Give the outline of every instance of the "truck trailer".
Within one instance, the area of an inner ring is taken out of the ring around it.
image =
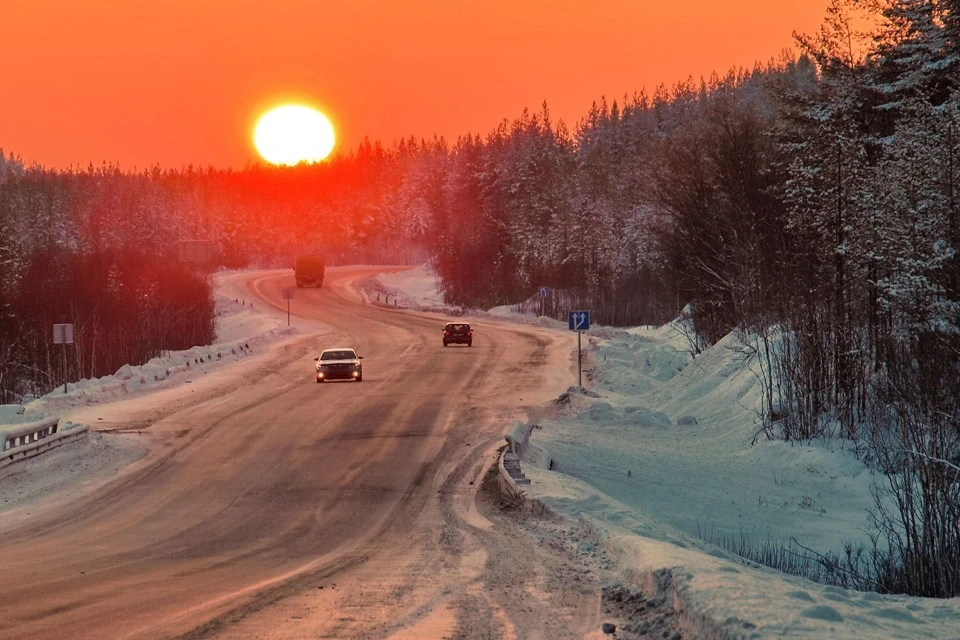
[[[294,268],[295,274],[296,286],[301,288],[306,286],[321,287],[324,279],[325,267],[323,257],[318,255],[300,255],[295,257],[295,264]]]

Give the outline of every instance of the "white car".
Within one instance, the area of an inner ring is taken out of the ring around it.
[[[354,349],[345,347],[324,349],[319,357],[315,358],[316,363],[316,382],[321,383],[327,380],[342,379],[362,381],[362,362],[363,356],[358,355]]]

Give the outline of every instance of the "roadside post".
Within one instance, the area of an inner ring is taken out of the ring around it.
[[[539,299],[540,305],[540,316],[543,316],[545,313],[545,299],[549,297],[550,293],[550,288],[542,286],[538,288],[537,295]]]
[[[54,344],[62,344],[62,363],[64,375],[64,393],[67,394],[67,373],[66,350],[66,345],[74,343],[74,324],[53,324],[53,338]]]
[[[294,292],[292,288],[286,288],[283,292],[283,296],[287,303],[287,323],[290,327],[290,300],[294,298]]]
[[[578,339],[578,386],[582,388],[582,359],[581,336],[582,331],[588,330],[590,326],[590,312],[587,310],[579,310],[575,311],[570,311],[568,315],[569,327],[570,331],[577,331]]]

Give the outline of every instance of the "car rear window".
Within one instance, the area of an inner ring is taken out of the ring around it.
[[[447,331],[454,333],[465,333],[470,330],[470,325],[466,323],[454,323],[446,325]]]

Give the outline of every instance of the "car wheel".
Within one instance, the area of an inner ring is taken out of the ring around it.
[[[319,384],[324,382],[324,379],[319,377],[317,377],[316,382]]]
[[[354,379],[358,382],[362,382],[362,375],[359,375]]]
[[[468,348],[469,347],[472,347],[472,341],[471,341],[467,343]]]
[[[444,348],[445,347],[449,346],[448,345],[448,344],[445,340],[443,343]]]

